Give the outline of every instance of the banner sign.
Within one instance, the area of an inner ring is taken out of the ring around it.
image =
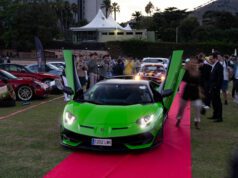
[[[41,72],[45,72],[45,68],[46,62],[44,55],[44,50],[41,42],[39,38],[35,36],[34,39],[35,40],[36,52],[38,67],[38,71]]]

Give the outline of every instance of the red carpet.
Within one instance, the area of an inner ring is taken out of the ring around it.
[[[190,129],[190,108],[187,106],[180,128],[175,127],[176,122],[175,117],[178,109],[179,101],[179,95],[177,95],[165,126],[164,141],[160,146],[154,149],[140,153],[131,154],[109,154],[94,152],[80,152],[74,153],[69,156],[45,176],[45,178],[191,178],[191,152]]]

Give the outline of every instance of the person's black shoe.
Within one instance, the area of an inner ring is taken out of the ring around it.
[[[213,117],[209,117],[206,119],[214,120],[216,119],[212,116]]]
[[[200,111],[201,114],[204,115],[206,114],[206,110],[203,106]]]
[[[198,131],[200,129],[199,124],[199,122],[195,122],[194,125],[195,123],[195,127]]]
[[[226,105],[228,105],[228,101],[226,99],[224,103]]]

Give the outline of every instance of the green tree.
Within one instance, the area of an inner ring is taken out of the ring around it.
[[[193,33],[195,29],[199,28],[200,25],[196,17],[188,17],[183,20],[182,21],[178,29],[179,34],[178,34],[180,38],[180,41],[184,42],[188,42],[193,40]]]
[[[174,7],[170,7],[164,10],[166,11],[163,12],[158,12],[154,13],[153,17],[154,25],[154,30],[157,31],[160,37],[160,40],[165,41],[174,42],[175,40],[176,32],[176,28],[178,28],[179,27],[182,20],[188,16],[189,12],[188,13],[186,9],[182,10],[180,10]]]
[[[11,5],[4,9],[4,27],[2,35],[1,33],[1,38],[4,42],[6,47],[10,47],[19,49],[26,50],[34,48],[34,36],[38,36],[43,43],[47,43],[58,35],[57,24],[56,25],[57,19],[55,14],[50,7],[48,3],[41,3],[37,2],[29,3],[21,3],[13,2]]]
[[[106,19],[108,17],[111,12],[112,5],[111,4],[111,0],[103,0],[103,2],[101,6],[101,8],[104,8],[106,13]]]
[[[112,2],[112,6],[111,9],[114,14],[114,19],[116,22],[116,13],[119,12],[120,12],[120,5],[119,7],[118,3],[114,2],[113,4]]]
[[[151,16],[152,13],[154,9],[154,6],[151,2],[151,0],[145,7],[145,12]]]
[[[236,16],[235,16],[229,12],[223,11],[222,12],[218,11],[208,11],[204,13],[203,18],[202,20],[204,25],[208,26],[211,25],[220,29],[223,29],[238,28],[238,17]]]
[[[142,13],[139,11],[135,11],[132,15],[132,16],[136,23],[135,27],[138,28],[139,28],[139,24],[142,18]]]

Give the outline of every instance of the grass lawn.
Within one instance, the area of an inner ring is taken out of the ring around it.
[[[29,177],[42,177],[46,172],[50,170],[68,155],[70,152],[63,149],[59,144],[59,121],[64,105],[63,99],[59,99],[52,102],[41,105],[33,109],[4,120],[0,120],[0,138],[1,142],[0,147],[0,178]],[[34,101],[30,105],[26,106],[22,106],[18,103],[17,107],[9,108],[4,108],[0,113],[2,116],[3,110],[7,113],[3,114],[5,115],[12,110],[21,109],[42,102],[42,100],[38,101]],[[48,100],[53,98],[59,96],[51,96]]]
[[[0,147],[0,178],[29,177],[41,177],[55,166],[70,154],[70,150],[64,150],[59,144],[59,121],[65,104],[61,98],[52,102],[41,105],[37,107],[4,120],[0,120],[0,138],[1,142]],[[223,178],[227,175],[228,159],[232,151],[238,143],[238,105],[233,103],[231,100],[228,106],[224,106],[224,123],[214,123],[204,117],[201,124],[201,130],[195,130],[192,124],[192,162],[193,178]],[[8,108],[0,108],[0,117],[21,109],[40,103],[47,100],[36,100],[28,106],[23,106],[19,102],[16,107]],[[59,96],[51,96],[47,99],[50,100]],[[211,113],[207,113],[207,117],[211,115]]]
[[[202,117],[201,130],[196,130],[192,125],[192,166],[193,178],[223,178],[228,176],[229,168],[229,160],[234,149],[234,148],[238,148],[238,104],[233,103],[230,97],[228,105],[223,105],[223,121],[225,122],[219,123],[215,123],[211,120],[207,119],[208,116],[212,116],[212,109],[204,116]]]

